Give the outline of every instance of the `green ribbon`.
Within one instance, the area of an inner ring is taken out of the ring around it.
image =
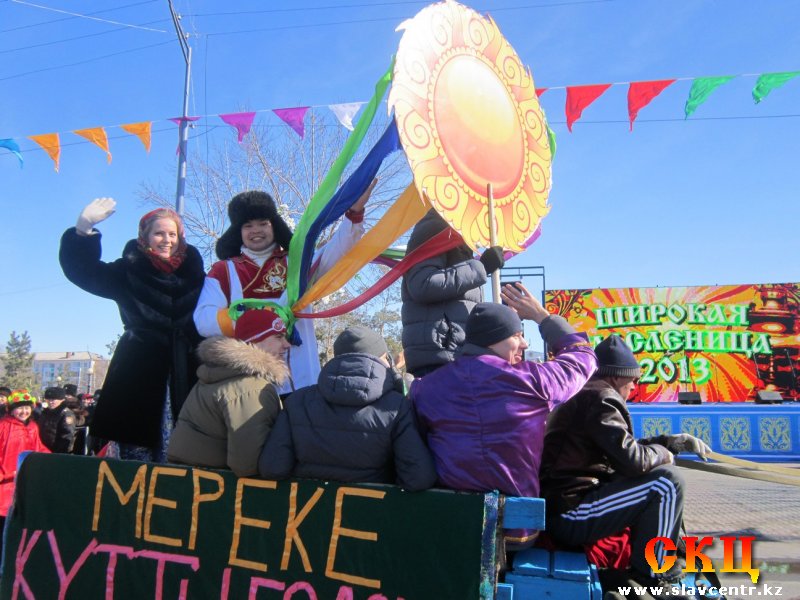
[[[288,253],[287,294],[287,306],[292,307],[299,298],[299,280],[303,248],[306,243],[315,243],[306,239],[310,227],[333,196],[340,181],[344,170],[352,159],[362,142],[373,120],[379,105],[391,81],[394,68],[394,56],[389,67],[376,84],[374,95],[365,108],[354,130],[349,136],[340,153],[307,206],[294,232]],[[294,315],[287,324],[294,321]]]
[[[233,302],[228,309],[228,314],[232,321],[234,322],[248,310],[259,310],[268,309],[275,312],[287,326],[287,334],[291,334],[296,320],[291,310],[290,305],[282,305],[270,300],[250,298],[246,298]]]

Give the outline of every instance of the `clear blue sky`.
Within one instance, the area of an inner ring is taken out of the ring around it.
[[[784,85],[756,107],[750,95],[756,77],[738,77],[718,90],[685,122],[682,110],[694,77],[800,70],[800,3],[795,0],[662,1],[650,0],[499,0],[470,4],[481,13],[490,12],[541,88],[683,77],[642,110],[632,133],[627,130],[626,85],[614,86],[587,110],[570,135],[564,121],[564,89],[549,90],[541,101],[558,140],[550,204],[541,239],[510,266],[545,265],[549,288],[658,286],[800,281],[797,228],[800,218],[800,77]],[[64,279],[57,261],[58,238],[92,197],[113,196],[119,211],[101,226],[105,260],[117,258],[144,210],[135,192],[144,181],[175,187],[177,128],[164,120],[182,112],[183,63],[165,0],[92,2],[37,0],[37,4],[77,14],[115,7],[94,17],[163,31],[152,31],[48,11],[19,0],[0,0],[0,138],[16,138],[24,150],[24,170],[10,152],[0,149],[2,286],[0,290],[0,343],[13,331],[30,331],[35,351],[90,350],[101,353],[122,329],[115,305],[79,290]],[[357,101],[366,100],[400,41],[394,27],[426,5],[422,2],[295,0],[221,2],[174,0],[195,51],[191,114],[204,114]],[[132,135],[110,140],[113,163],[109,166],[102,151],[67,131],[147,120],[157,121],[150,155]],[[24,136],[62,131],[61,173],[54,173],[50,159]],[[206,151],[203,136],[190,141],[189,156]],[[209,136],[233,136],[232,130],[216,127]]]

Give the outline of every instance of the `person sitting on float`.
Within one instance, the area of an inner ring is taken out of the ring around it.
[[[286,325],[272,310],[254,309],[245,311],[235,322],[235,338],[217,336],[203,340],[198,349],[198,355],[202,363],[198,370],[198,380],[183,406],[169,444],[168,457],[169,461],[213,468],[229,468],[239,476],[256,475],[259,454],[281,408],[277,388],[289,377],[285,357],[290,345],[286,337]]]
[[[452,489],[483,492],[493,490],[512,496],[538,497],[539,493],[539,470],[546,420],[550,411],[580,390],[596,368],[596,358],[585,334],[579,333],[560,316],[550,315],[522,284],[504,286],[502,296],[507,305],[480,302],[473,309],[466,322],[464,347],[454,361],[413,382],[410,394],[418,415],[421,429],[434,456],[440,485]],[[548,347],[555,353],[555,359],[542,363],[525,360],[524,352],[529,347],[524,338],[521,318],[535,321]],[[510,530],[505,537],[510,550],[530,546],[537,536],[535,531]]]

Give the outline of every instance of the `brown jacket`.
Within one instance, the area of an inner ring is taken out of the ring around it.
[[[181,410],[168,447],[168,461],[215,468],[231,468],[239,477],[257,474],[257,461],[263,445],[280,409],[280,402],[276,389],[288,376],[287,366],[281,359],[266,353],[252,345],[232,338],[212,337],[202,342],[197,351],[202,364],[197,371],[199,381],[191,390]]]
[[[601,378],[593,378],[572,398],[552,412],[547,423],[540,475],[541,495],[547,500],[548,512],[561,513],[574,507],[588,491],[613,480],[641,475],[660,465],[672,463],[672,453],[663,445],[667,437],[636,441],[630,415],[625,403],[617,391]]]

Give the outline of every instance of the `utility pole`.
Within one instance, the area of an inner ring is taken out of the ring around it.
[[[179,154],[176,199],[176,211],[179,215],[183,215],[184,209],[184,198],[186,174],[188,131],[189,123],[188,118],[192,48],[187,42],[188,34],[183,32],[180,22],[180,17],[176,14],[171,0],[168,0],[169,8],[176,31],[181,49],[186,63],[185,72],[183,107],[182,116],[179,127]]]

